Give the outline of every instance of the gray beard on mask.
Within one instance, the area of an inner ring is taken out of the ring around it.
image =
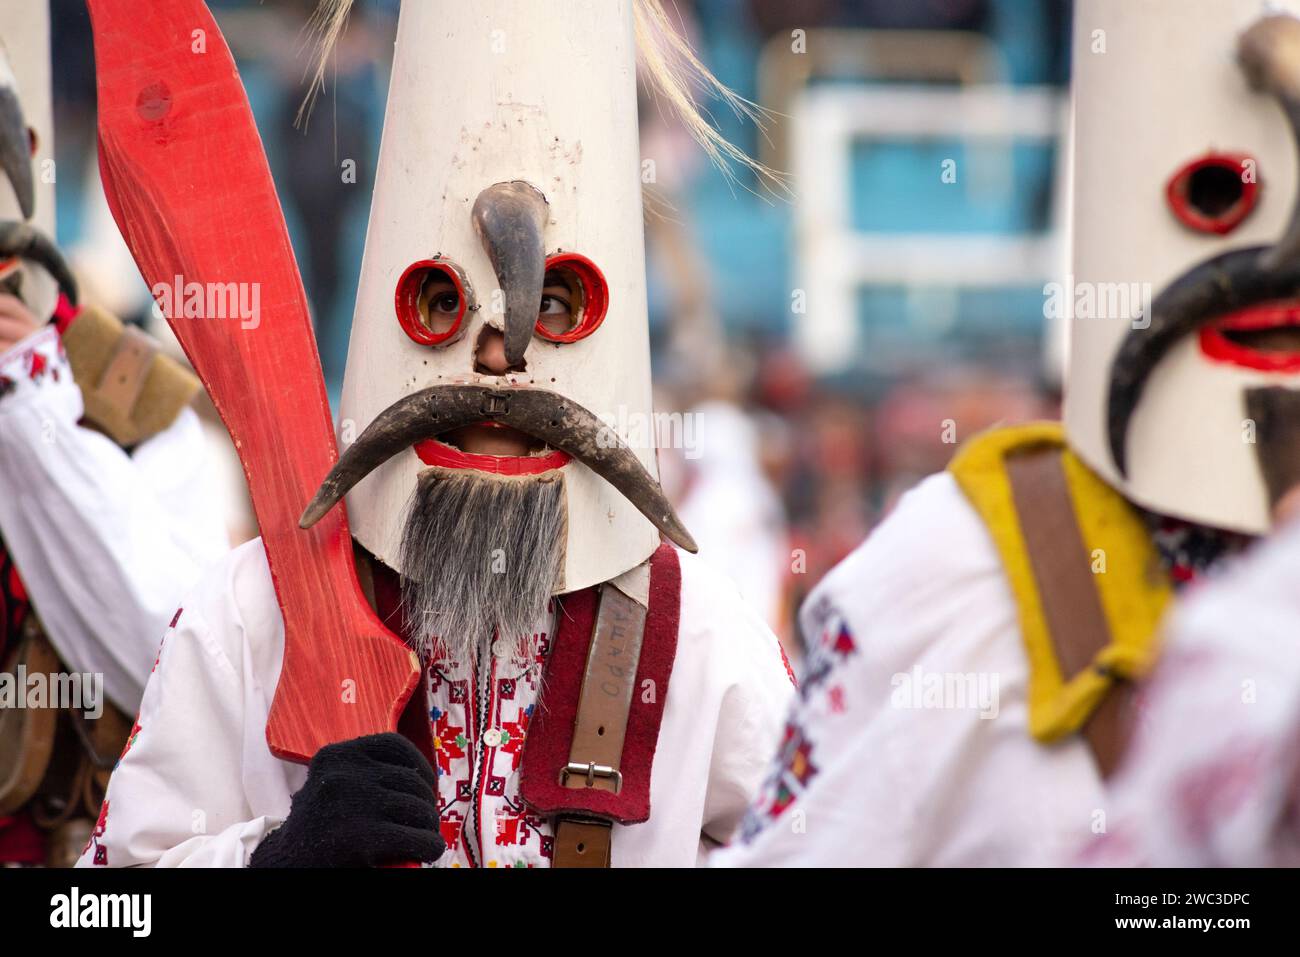
[[[432,468],[422,473],[409,505],[400,552],[404,615],[416,650],[427,659],[436,639],[452,664],[468,663],[498,635],[521,654],[527,653],[526,643],[533,635],[562,574],[567,533],[567,511],[563,475],[556,472],[533,476],[494,476],[474,470]]]

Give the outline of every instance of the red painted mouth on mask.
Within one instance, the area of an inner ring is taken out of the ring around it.
[[[450,443],[453,439],[449,436],[444,436],[445,441],[438,439],[427,439],[415,444],[413,448],[420,460],[426,465],[457,469],[471,469],[499,475],[527,475],[538,474],[560,468],[571,462],[571,456],[564,451],[544,448],[522,455],[503,455],[468,452]],[[475,429],[505,428],[491,422],[469,427]],[[523,434],[508,430],[517,435]]]
[[[1259,371],[1286,373],[1300,372],[1300,301],[1289,300],[1256,304],[1221,317],[1202,327],[1199,333],[1200,349],[1207,358]]]

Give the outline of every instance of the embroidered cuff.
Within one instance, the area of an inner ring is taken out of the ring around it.
[[[0,412],[32,400],[53,401],[60,407],[66,407],[74,422],[80,415],[80,396],[59,333],[53,325],[47,325],[0,354]]]

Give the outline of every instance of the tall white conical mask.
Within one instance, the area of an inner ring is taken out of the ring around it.
[[[558,470],[563,476],[567,506],[567,539],[561,592],[611,579],[648,558],[661,539],[655,524],[680,541],[691,544],[657,489],[646,304],[633,19],[630,0],[557,0],[543,4],[490,0],[409,0],[402,4],[382,142],[342,397],[341,434],[346,469],[351,445],[361,446],[397,420],[401,435],[367,458],[335,491],[345,488],[353,536],[382,562],[399,569],[404,516],[419,476],[432,465],[511,473]],[[476,417],[518,428],[536,440],[524,456],[474,457],[445,425]],[[544,283],[561,283],[569,311],[555,324],[539,313]],[[489,347],[506,356],[508,370],[483,364]],[[599,437],[587,413],[612,427]]]
[[[1300,259],[1288,233],[1297,199],[1297,145],[1292,126],[1300,117],[1284,90],[1291,77],[1300,77],[1300,25],[1294,19],[1267,19],[1270,14],[1300,14],[1300,2],[1264,4],[1257,0],[1080,0],[1076,8],[1074,51],[1074,178],[1072,322],[1065,416],[1070,443],[1088,462],[1133,501],[1156,512],[1251,534],[1268,528],[1268,498],[1257,456],[1255,422],[1247,408],[1247,394],[1265,385],[1300,389]]]

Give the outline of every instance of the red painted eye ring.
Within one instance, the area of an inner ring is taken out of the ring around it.
[[[548,258],[545,265],[546,271],[563,270],[575,274],[582,289],[583,298],[581,319],[572,330],[558,335],[547,330],[539,319],[535,325],[536,334],[547,341],[555,343],[569,343],[583,339],[592,334],[603,323],[608,307],[608,288],[606,280],[599,268],[589,259],[577,253],[559,253]]]
[[[1187,227],[1196,231],[1222,236],[1231,232],[1252,212],[1258,200],[1258,164],[1254,157],[1245,153],[1221,153],[1211,152],[1185,165],[1174,173],[1166,184],[1166,199],[1175,217]],[[1254,167],[1256,175],[1249,181],[1241,180],[1241,196],[1221,214],[1209,215],[1196,208],[1190,200],[1189,194],[1192,177],[1202,170],[1215,167],[1232,171],[1239,179],[1248,163]]]
[[[434,346],[446,344],[459,335],[468,307],[467,286],[458,269],[447,260],[439,259],[417,260],[406,268],[399,279],[395,291],[395,312],[401,327],[412,340],[421,345]],[[419,294],[429,272],[437,272],[449,278],[456,289],[459,302],[459,311],[449,330],[443,333],[435,333],[427,327],[419,307]]]

